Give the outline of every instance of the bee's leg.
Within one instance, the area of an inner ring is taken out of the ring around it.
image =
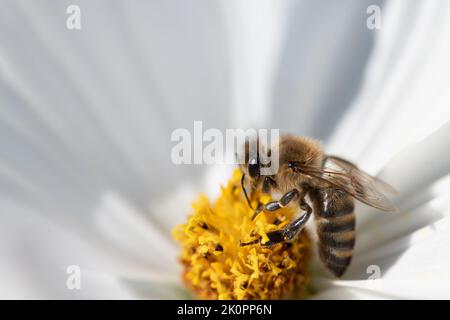
[[[283,229],[267,233],[269,240],[264,246],[270,246],[282,242],[287,242],[292,240],[298,235],[309,219],[312,213],[312,209],[306,202],[303,196],[300,201],[300,207],[305,213],[301,216],[290,223]]]
[[[303,228],[311,216],[312,212],[312,208],[308,205],[304,199],[302,199],[300,203],[300,207],[305,213],[300,217],[291,222],[284,230],[285,240],[289,241],[293,240],[300,232]]]
[[[272,212],[280,209],[286,206],[295,198],[299,197],[300,193],[297,189],[293,189],[282,196],[280,200],[270,202],[265,205],[260,205],[255,211],[252,217],[252,220],[256,218],[256,217],[261,211],[265,211]]]

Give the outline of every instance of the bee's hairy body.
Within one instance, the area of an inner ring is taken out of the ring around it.
[[[392,210],[390,204],[384,207],[382,203],[388,203],[387,199],[380,196],[376,188],[369,183],[376,179],[359,170],[356,166],[345,160],[335,157],[324,155],[320,143],[312,139],[284,134],[279,141],[279,170],[274,176],[263,176],[259,174],[258,160],[250,160],[247,152],[245,164],[241,167],[245,175],[249,175],[252,189],[259,189],[274,196],[282,194],[280,199],[257,209],[255,215],[262,210],[269,211],[275,211],[289,204],[297,204],[304,213],[302,217],[298,218],[292,222],[283,230],[271,234],[272,238],[269,245],[284,241],[291,241],[301,230],[311,214],[315,217],[318,240],[318,249],[320,258],[328,270],[338,277],[342,276],[351,262],[355,241],[355,215],[354,210],[355,198],[387,212]],[[329,161],[345,170],[346,174],[329,169]],[[309,196],[311,208],[305,197]],[[375,193],[382,198],[373,198]]]
[[[355,240],[355,225],[354,202],[353,197],[342,191],[330,188],[315,179],[308,178],[300,173],[294,172],[288,168],[287,164],[291,161],[296,161],[303,162],[309,165],[323,167],[324,161],[324,156],[320,144],[316,141],[308,138],[292,136],[283,136],[279,146],[280,150],[280,170],[275,180],[277,187],[273,189],[274,192],[284,194],[290,190],[297,188],[301,192],[306,188],[310,188],[309,196],[312,203],[313,212],[316,223],[316,228],[319,241],[318,246],[319,256],[325,266],[335,275],[339,278],[345,272],[351,261]]]

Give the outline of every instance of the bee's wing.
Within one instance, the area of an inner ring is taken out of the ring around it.
[[[332,157],[326,157],[323,169],[319,169],[311,167],[301,167],[300,172],[327,182],[332,186],[348,193],[358,200],[368,205],[386,212],[395,212],[398,210],[394,204],[383,193],[395,191],[395,189],[383,181],[368,174],[346,160]]]
[[[386,193],[394,195],[398,195],[398,191],[394,187],[382,180],[376,177],[370,175],[359,169],[356,165],[349,161],[336,156],[327,155],[325,158],[325,166],[329,165],[337,167],[341,170],[345,172],[350,173],[354,170],[358,170],[363,174],[367,176],[367,179],[371,179],[373,184],[375,185],[377,189],[384,193]]]

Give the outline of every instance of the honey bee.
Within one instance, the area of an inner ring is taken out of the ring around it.
[[[351,261],[355,242],[355,226],[354,199],[358,200],[370,206],[386,212],[394,212],[398,210],[384,194],[392,194],[396,193],[395,189],[381,180],[366,173],[350,162],[335,156],[325,155],[319,142],[309,138],[290,135],[282,135],[279,141],[279,168],[276,174],[270,176],[261,174],[261,169],[264,165],[259,158],[259,149],[255,158],[249,158],[248,141],[245,147],[245,160],[241,166],[243,174],[241,182],[242,188],[249,205],[251,206],[244,184],[249,181],[252,191],[257,189],[274,196],[281,194],[281,199],[256,207],[254,218],[262,211],[273,212],[292,203],[297,203],[302,213],[299,217],[288,223],[283,229],[274,231],[268,233],[269,242],[262,244],[260,239],[247,243],[241,243],[242,246],[247,245],[259,244],[266,246],[271,246],[279,243],[292,241],[300,232],[313,213],[315,217],[318,240],[318,248],[320,259],[328,270],[337,277],[341,277],[345,272]]]

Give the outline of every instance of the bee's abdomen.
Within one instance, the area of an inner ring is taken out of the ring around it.
[[[351,261],[355,242],[355,225],[354,202],[353,198],[347,194],[340,191],[327,189],[316,192],[314,199],[315,205],[315,214],[317,225],[317,230],[319,241],[319,255],[322,261],[325,265],[335,276],[340,277],[344,274]]]

